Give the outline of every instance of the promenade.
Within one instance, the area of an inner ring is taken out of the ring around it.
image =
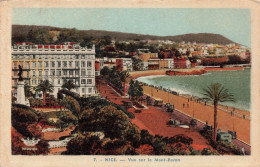
[[[142,85],[144,93],[154,98],[162,99],[164,103],[169,103],[174,105],[176,109],[204,123],[208,122],[208,124],[213,125],[214,119],[214,110],[211,104],[207,104],[193,100],[188,97],[181,96],[179,95],[175,95],[166,91],[147,85]],[[219,105],[218,112],[218,128],[225,131],[236,131],[237,137],[240,140],[250,145],[250,112],[242,110],[225,107]]]
[[[176,114],[171,114],[164,111],[165,109],[160,107],[150,106],[146,106],[149,108],[145,109],[141,109],[142,113],[134,113],[135,109],[132,107],[127,110],[135,115],[135,119],[131,119],[131,122],[137,125],[140,129],[144,129],[148,130],[150,134],[155,135],[157,134],[166,137],[171,137],[179,134],[183,134],[192,138],[193,142],[192,146],[194,149],[201,150],[204,148],[212,148],[208,143],[208,142],[198,131],[198,130],[192,127],[188,129],[183,128],[179,127],[170,126],[166,124],[171,118],[178,119],[185,119],[185,115],[180,113],[178,115],[176,110]],[[97,86],[98,89],[100,93],[103,97],[107,97],[108,100],[119,105],[123,105],[122,101],[130,101],[128,98],[122,97],[117,94],[114,90],[101,80]],[[183,122],[186,123],[186,121]],[[178,116],[175,115],[177,114]]]

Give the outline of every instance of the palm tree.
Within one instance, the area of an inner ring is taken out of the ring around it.
[[[40,81],[42,82],[37,86],[36,91],[40,91],[43,92],[43,105],[45,105],[45,100],[47,91],[48,92],[53,92],[53,85],[48,81],[50,80],[42,80],[44,81]]]
[[[217,111],[218,103],[221,102],[230,101],[234,101],[233,95],[229,93],[227,89],[224,88],[221,84],[217,83],[214,83],[207,87],[207,89],[203,89],[204,94],[203,92],[202,94],[207,97],[205,99],[209,101],[212,101],[214,105],[214,129],[213,138],[216,142],[217,132],[217,124],[218,126],[217,117]]]
[[[62,88],[65,88],[69,90],[70,91],[72,89],[76,88],[76,86],[73,82],[72,80],[68,80],[70,81],[65,81],[65,83],[63,83]]]
[[[126,87],[126,81],[128,77],[129,79],[130,75],[128,71],[122,71],[119,76],[120,81],[124,84],[123,85],[122,84],[123,88],[124,97],[126,93],[125,89],[126,91],[125,85]]]

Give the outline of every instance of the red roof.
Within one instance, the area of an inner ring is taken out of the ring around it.
[[[55,48],[55,45],[50,45],[50,48]]]
[[[42,48],[42,45],[38,45],[38,48]]]
[[[70,49],[73,47],[70,45],[67,47]]]
[[[49,48],[49,45],[44,45],[44,48]]]

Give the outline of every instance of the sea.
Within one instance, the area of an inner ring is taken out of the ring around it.
[[[244,109],[245,110],[250,111],[250,79],[251,69],[247,69],[234,71],[209,71],[202,75],[194,75],[172,76],[162,75],[146,76],[137,78],[137,80],[146,83],[150,85],[158,86],[175,91],[181,94],[187,94],[203,98],[202,89],[207,88],[210,84],[215,83],[220,83],[234,95],[234,102],[224,102],[220,103],[220,104],[236,108]]]

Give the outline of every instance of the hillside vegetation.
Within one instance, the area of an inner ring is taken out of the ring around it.
[[[78,29],[74,30],[82,37],[86,37],[101,38],[105,36],[109,36],[113,39],[118,40],[144,40],[148,39],[155,40],[171,40],[176,42],[180,42],[184,41],[187,42],[208,43],[213,43],[225,45],[225,44],[234,43],[234,42],[223,36],[218,34],[204,33],[192,34],[188,34],[173,36],[161,36],[147,35],[130,33],[118,32],[107,31],[99,30],[76,30]],[[25,25],[12,25],[12,40],[16,42],[22,42],[27,40],[27,36],[30,31],[34,31],[38,29],[43,29],[49,31],[59,31],[66,30],[66,28],[53,27],[47,26]]]

